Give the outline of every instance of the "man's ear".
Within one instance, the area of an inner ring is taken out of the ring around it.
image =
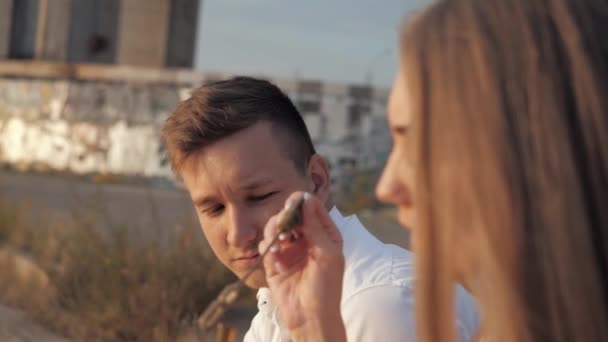
[[[318,154],[314,154],[310,159],[308,166],[308,173],[310,176],[311,181],[311,185],[309,191],[319,198],[323,203],[328,204],[330,197],[330,177],[328,164],[325,158]]]

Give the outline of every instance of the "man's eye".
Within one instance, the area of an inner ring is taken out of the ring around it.
[[[250,196],[248,199],[249,201],[254,202],[259,202],[264,200],[268,198],[277,193],[278,192],[271,192],[258,196]]]
[[[215,205],[204,210],[202,211],[205,213],[211,216],[214,216],[220,214],[224,209],[224,205],[218,204],[219,205]]]

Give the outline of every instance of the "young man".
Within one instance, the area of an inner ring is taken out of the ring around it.
[[[372,236],[355,216],[343,217],[330,200],[330,176],[326,160],[316,153],[303,119],[288,97],[275,86],[267,81],[244,77],[208,84],[195,90],[190,98],[180,103],[175,111],[166,122],[163,133],[170,162],[177,176],[181,178],[190,194],[205,236],[214,252],[221,262],[239,277],[248,272],[260,257],[257,247],[268,219],[282,208],[287,197],[295,191],[308,191],[325,204],[330,216],[342,234],[345,266],[341,306],[341,311],[349,341],[414,341],[413,284],[412,256],[409,252],[396,246],[384,244]],[[259,310],[245,338],[245,342],[264,341],[285,341],[289,339],[268,290],[264,270],[258,270],[248,279],[247,285],[258,289]],[[476,329],[477,318],[472,300],[462,289],[458,289],[458,326],[461,340],[469,340]]]

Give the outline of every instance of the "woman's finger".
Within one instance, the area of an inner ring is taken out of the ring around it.
[[[342,242],[342,236],[329,214],[325,205],[316,197],[308,194],[308,197],[305,201],[303,207],[303,223],[299,231],[306,236],[318,246],[324,246],[330,248],[334,248],[338,245],[341,246]],[[303,196],[307,196],[305,193]]]
[[[258,247],[258,251],[261,255],[266,250],[268,246],[271,242],[274,236],[278,230],[276,223],[278,219],[278,215],[273,215],[269,220],[264,228],[263,233],[263,239],[259,242]]]
[[[309,248],[319,248],[330,254],[342,253],[342,237],[322,202],[314,196],[308,193],[296,192],[289,196],[283,210],[269,221],[265,229],[265,236],[264,241],[260,246],[261,254],[273,240],[281,228],[276,225],[281,222],[289,209],[303,198],[302,211],[302,223],[293,228],[302,238],[298,239],[283,237],[273,245],[271,251],[275,253],[268,254],[264,261],[268,275],[273,275],[277,272],[283,273],[302,263],[308,256]]]

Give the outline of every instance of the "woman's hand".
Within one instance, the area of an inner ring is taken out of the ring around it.
[[[267,282],[271,291],[273,300],[278,306],[281,319],[292,334],[292,339],[300,341],[346,341],[344,327],[340,313],[344,260],[342,249],[342,236],[330,217],[328,211],[317,198],[307,193],[298,192],[291,195],[286,202],[286,208],[300,197],[305,198],[302,208],[302,223],[294,228],[295,234],[285,233],[264,260]],[[264,238],[259,247],[262,254],[280,229],[275,225],[286,211],[283,210],[268,221],[264,233]]]

